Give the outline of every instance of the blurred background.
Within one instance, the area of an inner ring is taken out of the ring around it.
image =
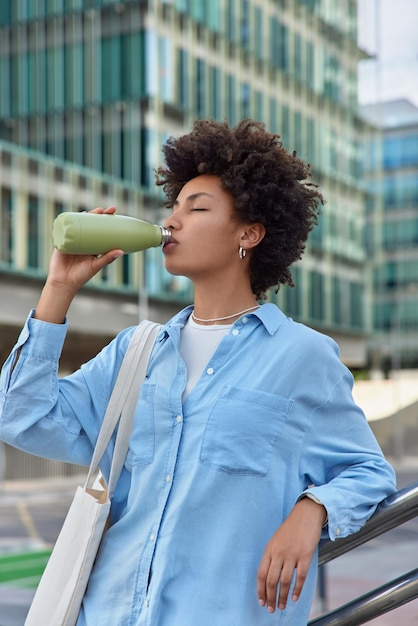
[[[418,451],[415,431],[418,397],[418,6],[415,0],[175,0],[122,1],[99,0],[1,0],[0,15],[0,358],[3,363],[30,308],[35,304],[49,265],[52,222],[61,211],[82,211],[116,204],[120,213],[160,223],[164,216],[162,191],[154,185],[154,169],[161,163],[161,146],[169,135],[187,132],[196,118],[226,119],[232,124],[248,116],[264,122],[269,130],[280,134],[285,147],[311,163],[314,182],[320,185],[326,200],[318,226],[312,232],[305,257],[291,268],[295,284],[269,296],[290,316],[332,336],[340,345],[341,358],[356,376],[355,392],[386,452],[399,456]],[[75,301],[70,313],[70,331],[61,362],[62,374],[73,370],[93,355],[120,330],[146,316],[163,322],[192,299],[188,280],[165,273],[159,248],[125,256],[92,280]],[[41,475],[49,466],[6,449],[5,473],[10,478]]]
[[[269,295],[289,316],[333,337],[340,346],[342,359],[355,375],[354,395],[362,407],[385,453],[399,462],[418,453],[418,5],[414,0],[1,0],[0,13],[0,363],[6,358],[30,309],[35,305],[47,272],[53,219],[63,211],[83,211],[116,204],[118,212],[160,224],[164,216],[162,192],[154,186],[154,169],[161,163],[161,146],[170,135],[187,132],[196,118],[226,119],[233,124],[247,116],[264,122],[270,131],[280,134],[285,147],[311,163],[313,179],[327,198],[318,225],[312,233],[304,258],[292,267],[295,286]],[[61,374],[69,373],[91,357],[121,329],[146,317],[163,322],[193,299],[188,280],[166,274],[159,249],[124,256],[93,279],[81,292],[70,309],[70,330],[61,361]],[[0,473],[5,482],[76,476],[81,468],[39,460],[5,446],[0,450]],[[22,508],[19,515],[30,525],[33,521]]]

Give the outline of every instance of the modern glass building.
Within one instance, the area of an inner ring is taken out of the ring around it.
[[[281,135],[285,146],[313,164],[313,179],[320,185],[327,201],[305,256],[293,269],[295,288],[285,288],[270,296],[292,317],[332,335],[340,345],[343,359],[350,367],[363,367],[366,361],[366,336],[370,329],[367,311],[364,233],[364,208],[367,194],[359,183],[364,138],[371,129],[357,112],[357,62],[366,56],[357,46],[357,0],[116,0],[2,0],[0,7],[0,143],[2,159],[0,216],[1,222],[0,274],[3,284],[37,285],[47,271],[52,218],[62,210],[81,210],[104,204],[116,204],[120,212],[160,222],[162,199],[153,182],[153,171],[161,161],[161,145],[169,135],[187,131],[195,118],[209,117],[234,123],[249,116],[266,123],[268,129]],[[192,299],[188,282],[165,274],[158,249],[120,261],[82,293],[96,319],[98,303],[103,307],[103,328],[89,328],[80,309],[75,312],[77,333],[103,338],[128,320],[135,324],[138,288],[146,294],[152,317],[162,320]],[[120,318],[120,298],[130,305],[131,316]]]
[[[369,248],[374,264],[373,293],[373,324],[374,332],[370,339],[370,352],[373,366],[386,371],[402,368],[418,369],[418,108],[406,100],[396,100],[362,107],[362,115],[379,128],[383,134],[383,142],[367,174],[372,188],[382,197],[382,203],[375,205],[369,213],[369,233],[374,235],[374,240],[368,238]]]

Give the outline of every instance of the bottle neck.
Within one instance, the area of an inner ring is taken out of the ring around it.
[[[163,226],[159,226],[161,230],[162,237],[161,244],[162,246],[171,241],[171,237],[172,237],[171,231]]]

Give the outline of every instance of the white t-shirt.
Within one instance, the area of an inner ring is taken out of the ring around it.
[[[207,326],[196,323],[190,316],[181,332],[180,345],[180,352],[186,366],[188,374],[187,384],[183,396],[183,401],[193,388],[202,374],[212,356],[216,350],[223,336],[228,334],[232,324],[220,325],[211,325]]]

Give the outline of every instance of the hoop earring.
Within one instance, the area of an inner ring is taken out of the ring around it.
[[[242,261],[244,259],[248,251],[241,246],[239,248],[239,257]]]

